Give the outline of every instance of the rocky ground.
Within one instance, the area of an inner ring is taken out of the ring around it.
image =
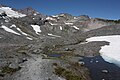
[[[98,55],[99,55],[99,51],[103,45],[109,45],[109,43],[104,41],[98,42],[89,42],[91,43],[86,42],[86,38],[93,37],[93,36],[118,35],[120,34],[120,29],[119,20],[110,20],[95,18],[88,18],[90,17],[86,15],[78,16],[73,16],[69,14],[65,13],[57,14],[59,15],[50,16],[44,15],[39,13],[33,9],[31,8],[27,8],[22,10],[18,10],[9,8],[7,6],[7,11],[5,7],[6,6],[1,5],[0,8],[0,80],[91,80],[89,70],[85,67],[83,62],[79,62],[79,61],[83,56],[88,57],[92,57]],[[18,12],[13,15],[14,11]],[[11,9],[12,13],[10,15]]]

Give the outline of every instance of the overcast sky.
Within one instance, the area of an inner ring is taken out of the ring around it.
[[[52,15],[62,13],[69,13],[73,15],[88,15],[92,17],[106,18],[109,19],[120,19],[120,0],[0,0],[0,4],[6,5],[7,6],[11,6],[11,7],[19,9],[28,7],[32,7],[38,11],[44,14],[48,15]]]

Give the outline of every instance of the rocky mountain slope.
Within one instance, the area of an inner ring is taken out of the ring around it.
[[[38,12],[31,8],[28,8],[21,10],[12,9],[12,8],[0,5],[0,80],[91,80],[88,69],[82,64],[78,62],[81,57],[79,56],[90,56],[88,57],[99,55],[99,53],[100,47],[107,44],[107,45],[110,43],[104,41],[100,42],[92,42],[88,43],[84,40],[87,38],[95,36],[108,35],[113,35],[120,34],[120,21],[118,20],[111,20],[96,18],[90,18],[90,17],[86,15],[76,16],[72,16],[71,14],[63,13],[56,15],[52,16],[44,15]]]

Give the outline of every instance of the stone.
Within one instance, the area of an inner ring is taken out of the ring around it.
[[[108,73],[108,70],[102,70],[102,73]]]
[[[15,69],[19,68],[19,67],[18,63],[14,63],[14,62],[10,64],[9,67]]]

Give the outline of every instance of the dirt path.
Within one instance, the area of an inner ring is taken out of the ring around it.
[[[42,57],[39,57],[35,55],[33,55],[34,58],[29,59],[29,60],[22,64],[21,65],[23,68],[19,71],[17,72],[13,75],[11,76],[13,76],[11,80],[65,80],[59,77],[54,74],[53,75],[53,70],[51,66],[50,65],[50,61],[46,59],[47,60],[40,58]]]

